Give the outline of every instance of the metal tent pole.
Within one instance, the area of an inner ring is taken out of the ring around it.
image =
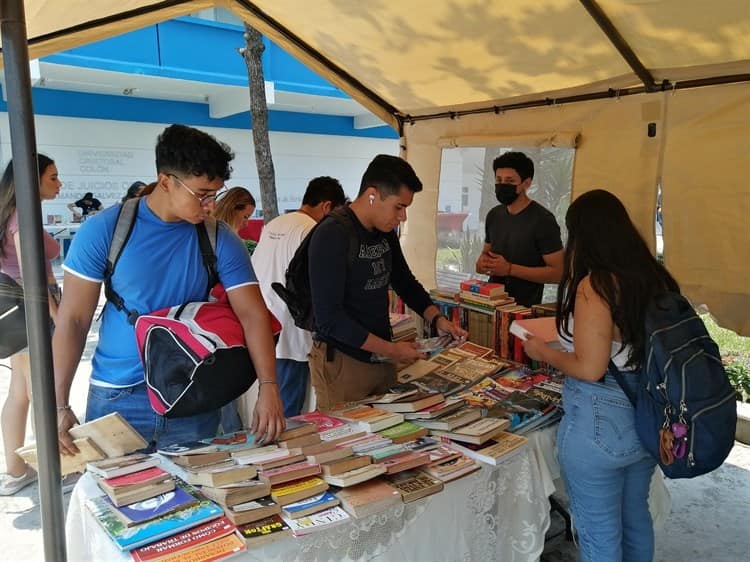
[[[34,125],[24,5],[22,0],[0,0],[0,31],[2,38],[5,82],[7,99],[23,270],[27,328],[31,366],[31,378],[37,436],[37,453],[39,464],[39,491],[45,560],[52,562],[65,562],[67,558],[57,433],[57,421],[49,321],[47,279],[45,264]]]

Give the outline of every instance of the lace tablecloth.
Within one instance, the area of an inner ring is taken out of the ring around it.
[[[507,562],[537,561],[544,547],[544,537],[549,524],[548,492],[554,489],[549,469],[537,453],[538,447],[528,446],[518,454],[497,467],[482,466],[481,470],[446,485],[443,492],[412,503],[399,505],[381,513],[298,539],[286,538],[232,559],[251,560],[360,561],[374,559],[399,561],[478,561],[495,560]],[[100,493],[92,477],[86,473],[73,491],[66,523],[69,562],[102,562],[131,560],[128,554],[118,550],[84,506],[86,499]]]

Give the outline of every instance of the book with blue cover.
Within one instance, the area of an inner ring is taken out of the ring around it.
[[[198,499],[180,486],[179,482],[175,482],[175,487],[173,490],[139,501],[115,508],[127,526],[130,527],[164,516],[176,511],[187,507],[198,502]],[[114,504],[108,496],[108,500],[114,507]]]
[[[106,495],[97,496],[86,501],[86,506],[112,540],[120,550],[128,551],[180,532],[223,515],[223,511],[219,506],[203,497],[196,489],[177,478],[178,486],[186,491],[196,499],[197,503],[164,516],[132,527],[127,527],[113,505],[108,500]]]
[[[328,491],[323,493],[288,505],[283,508],[284,516],[294,519],[302,517],[339,505],[340,501],[335,495]]]

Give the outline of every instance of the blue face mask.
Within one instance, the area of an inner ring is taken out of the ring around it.
[[[503,183],[497,183],[495,186],[495,194],[498,201],[502,204],[507,206],[513,203],[517,198],[519,194],[516,191],[518,186],[513,184]]]

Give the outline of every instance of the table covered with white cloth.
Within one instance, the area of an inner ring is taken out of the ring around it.
[[[357,561],[374,559],[400,561],[480,561],[491,560],[518,562],[537,560],[543,550],[545,533],[549,525],[549,506],[547,491],[553,488],[547,467],[541,469],[534,446],[529,446],[497,467],[482,465],[481,470],[445,485],[443,492],[406,504],[400,504],[380,513],[299,538],[288,537],[244,553],[231,560],[314,560]],[[85,506],[85,500],[101,493],[90,474],[84,474],[72,494],[66,524],[68,558],[70,562],[106,562],[132,559],[127,553],[120,552]],[[170,471],[174,465],[164,462],[164,467]]]

